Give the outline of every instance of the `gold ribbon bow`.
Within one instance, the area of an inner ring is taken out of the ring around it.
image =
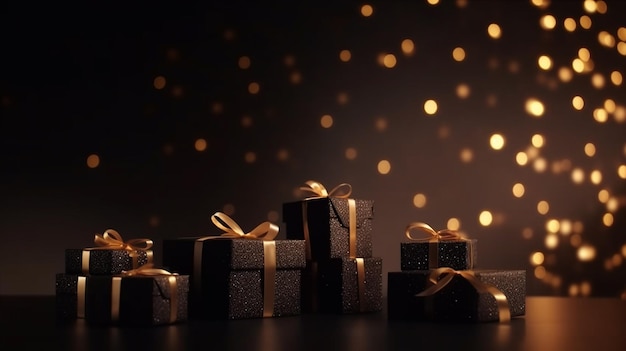
[[[124,242],[121,235],[115,230],[111,229],[106,229],[103,235],[95,234],[94,243],[98,246],[82,250],[82,271],[85,275],[89,273],[90,255],[90,250],[124,250],[129,251],[129,255],[132,259],[133,268],[137,268],[138,264],[139,251],[146,251],[148,263],[152,262],[153,255],[151,250],[149,250],[153,245],[153,241],[146,238],[132,239],[126,242]]]
[[[435,231],[432,227],[425,223],[419,222],[412,222],[405,228],[405,236],[412,241],[434,243],[437,245],[429,245],[429,269],[439,268],[438,256],[438,243],[441,241],[451,241],[458,240],[467,241],[469,244],[469,255],[470,259],[469,266],[471,269],[473,266],[473,248],[472,241],[464,237],[458,232],[454,230],[446,229]],[[418,229],[430,235],[428,238],[416,238],[411,235],[412,229]]]
[[[316,181],[311,180],[304,182],[307,186],[300,187],[300,190],[311,192],[317,196],[307,198],[307,199],[316,198],[334,197],[341,198],[348,198],[352,192],[352,188],[350,184],[346,183],[342,183],[334,188],[329,192],[326,189],[322,184]],[[339,192],[343,190],[343,194]]]
[[[111,298],[111,321],[119,321],[121,292],[121,283],[123,277],[143,276],[167,276],[169,285],[170,295],[170,311],[169,322],[174,323],[177,319],[179,299],[176,276],[179,274],[175,273],[172,273],[166,270],[154,268],[152,263],[149,263],[128,271],[122,271],[121,275],[119,276],[112,277]]]
[[[225,213],[217,212],[210,217],[214,225],[225,232],[219,236],[213,236],[203,237],[196,240],[194,246],[194,284],[201,299],[202,279],[202,259],[203,243],[205,240],[220,239],[245,239],[262,240],[264,249],[264,290],[263,317],[272,317],[274,312],[275,279],[276,271],[276,248],[274,239],[278,234],[279,230],[278,226],[269,222],[263,222],[248,233],[244,233],[240,226]]]
[[[480,281],[475,275],[473,271],[469,270],[457,271],[448,267],[443,267],[432,270],[429,276],[429,287],[417,295],[419,297],[431,297],[444,288],[457,274],[464,278],[475,288],[478,293],[487,293],[493,296],[497,302],[499,322],[509,322],[511,318],[510,309],[507,298],[503,292],[494,286]],[[432,308],[433,308],[431,300],[427,305],[427,309],[430,309],[429,313],[433,313]],[[440,277],[445,274],[445,276],[440,279]]]

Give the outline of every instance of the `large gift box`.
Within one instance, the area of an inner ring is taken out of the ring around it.
[[[436,270],[388,272],[388,319],[421,321],[430,320],[445,322],[485,322],[503,320],[512,317],[525,315],[526,275],[525,270],[490,270],[456,271],[450,268],[440,268]],[[437,283],[431,282],[433,278]]]
[[[132,239],[127,242],[123,241],[121,235],[115,230],[110,229],[105,231],[103,235],[96,234],[94,241],[97,247],[81,249],[66,249],[65,254],[65,273],[71,274],[94,275],[110,275],[119,274],[126,270],[131,270],[152,262],[153,252],[149,250],[152,246],[152,241],[148,239]]]
[[[168,324],[186,321],[188,313],[189,276],[173,274],[163,270],[151,268],[149,264],[133,271],[127,272],[119,276],[90,276],[88,280],[85,298],[85,318],[88,323],[93,324],[137,325],[142,326]]]
[[[448,267],[458,270],[474,269],[477,259],[477,240],[463,238],[456,231],[448,230],[435,231],[428,224],[417,222],[408,225],[405,232],[406,237],[412,241],[400,243],[400,258],[402,271],[416,270],[427,270],[442,267]],[[411,235],[412,229],[418,229],[429,234],[429,238],[416,238]]]
[[[305,242],[301,240],[265,240],[274,238],[278,231],[278,226],[266,227],[262,232],[273,231],[269,237],[257,236],[257,229],[270,222],[264,223],[251,232],[246,234],[226,215],[218,212],[212,216],[213,222],[228,234],[220,236],[168,239],[163,241],[163,265],[173,270],[191,276],[190,317],[201,319],[235,319],[298,315],[300,311],[300,298],[301,272],[305,265]],[[229,225],[224,227],[217,219]]]
[[[319,312],[344,314],[366,312],[376,312],[382,310],[382,259],[377,257],[371,258],[344,258],[332,259],[318,262],[313,265],[317,270],[316,282],[317,298],[316,302]]]
[[[56,275],[55,290],[56,316],[60,321],[70,321],[79,318],[85,318],[85,296],[87,281],[90,277],[81,275],[60,273]]]
[[[315,193],[316,197],[294,202],[284,203],[282,208],[283,218],[287,232],[287,239],[307,240],[308,244],[307,260],[322,261],[330,258],[351,257],[372,257],[372,222],[374,214],[373,201],[369,200],[350,199],[351,188],[346,194],[333,196],[336,191],[342,186],[350,187],[348,184],[343,184],[329,192],[320,184],[313,181],[307,182],[308,188],[300,188]]]

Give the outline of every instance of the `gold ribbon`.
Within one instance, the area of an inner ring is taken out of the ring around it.
[[[121,235],[115,230],[111,229],[106,229],[103,235],[95,234],[94,243],[98,246],[90,248],[87,248],[82,251],[82,271],[85,275],[89,273],[90,255],[90,250],[124,250],[129,251],[130,258],[131,256],[133,268],[137,268],[138,264],[139,250],[146,251],[148,263],[152,263],[153,254],[151,250],[149,250],[153,245],[153,241],[145,238],[134,239],[124,242]]]
[[[360,312],[364,312],[366,308],[365,299],[365,275],[364,258],[356,258],[357,270],[358,287],[359,307]]]
[[[86,277],[82,276],[78,276],[77,281],[77,318],[85,319],[85,307],[86,285]]]
[[[460,233],[454,230],[446,229],[435,231],[432,227],[425,223],[419,222],[412,222],[405,228],[405,236],[412,241],[434,243],[435,245],[429,245],[429,269],[434,269],[439,268],[438,256],[438,243],[441,241],[451,241],[458,240],[467,241],[469,245],[469,255],[470,259],[469,266],[471,269],[473,266],[473,248],[472,241],[463,237]],[[414,238],[411,234],[411,230],[418,229],[430,235],[430,237],[424,238]]]
[[[507,298],[503,292],[494,286],[483,282],[478,279],[473,271],[469,270],[457,271],[448,267],[443,267],[432,270],[429,276],[429,287],[417,295],[419,297],[431,297],[444,288],[457,274],[464,278],[475,288],[478,293],[487,293],[491,295],[495,298],[497,304],[499,321],[504,323],[509,322],[511,318],[510,309]],[[440,277],[445,274],[445,276],[440,279]]]
[[[203,237],[196,240],[194,246],[194,268],[193,272],[195,289],[198,293],[198,299],[202,296],[201,292],[202,288],[202,259],[203,243],[205,240],[220,239],[244,239],[263,240],[264,254],[264,287],[263,294],[264,298],[263,307],[263,317],[273,317],[274,309],[275,280],[277,260],[276,257],[276,250],[274,238],[278,235],[279,227],[269,222],[264,222],[255,227],[252,231],[245,233],[237,223],[227,215],[221,212],[217,212],[211,216],[212,223],[225,232],[218,236],[213,236]]]
[[[316,196],[305,198],[302,204],[303,227],[303,231],[306,249],[306,256],[307,260],[311,260],[312,258],[310,242],[310,237],[308,221],[308,210],[306,200],[332,197],[348,199],[349,215],[349,258],[356,258],[357,245],[356,232],[356,203],[354,199],[350,199],[349,197],[352,191],[352,186],[347,183],[341,183],[329,192],[322,184],[316,181],[310,180],[306,182],[305,181],[306,187],[300,187],[300,190],[306,191],[315,194]]]

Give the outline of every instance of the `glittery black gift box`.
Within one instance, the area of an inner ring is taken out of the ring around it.
[[[355,258],[344,258],[332,259],[317,263],[317,289],[318,295],[317,306],[319,311],[324,313],[345,314],[365,312],[376,312],[382,310],[382,259],[377,257],[371,258],[364,258],[364,296],[363,307],[361,310],[361,302],[359,299],[359,288],[357,268],[357,262]]]
[[[264,283],[264,245],[262,240],[233,239],[202,240],[201,282],[195,281],[194,268],[194,249],[197,238],[181,238],[179,239],[166,239],[163,243],[163,265],[174,271],[190,275],[191,282],[190,305],[190,317],[196,319],[238,319],[263,317]],[[301,271],[306,266],[304,240],[276,240],[276,267],[273,317],[300,315],[300,297]]]
[[[433,320],[443,322],[486,322],[498,320],[498,312],[495,298],[490,293],[478,293],[474,287],[464,278],[457,274],[448,285],[431,297],[416,297],[415,295],[420,293],[426,289],[430,271],[388,272],[388,318],[395,320],[412,320],[416,321]],[[526,272],[522,270],[475,270],[475,275],[480,281],[494,286],[503,292],[507,298],[512,317],[525,315],[526,279]],[[432,299],[433,309],[433,316],[428,316],[425,310],[425,304],[430,302],[426,299]]]
[[[137,250],[137,267],[133,267],[133,260],[128,250],[108,250],[104,249],[94,250],[88,250],[89,254],[89,272],[83,272],[82,267],[83,249],[66,249],[65,254],[65,273],[72,274],[107,275],[121,274],[125,270],[130,270],[149,263],[149,255],[147,250]]]
[[[349,257],[350,242],[349,227],[349,216],[348,199],[330,197],[306,200],[283,204],[283,220],[286,225],[286,235],[288,239],[304,239],[303,215],[302,206],[306,201],[307,211],[307,218],[312,261],[320,261],[332,258]],[[356,199],[355,203],[356,207],[356,257],[372,257],[372,221],[374,216],[373,201]]]
[[[458,270],[472,269],[476,266],[477,254],[477,239],[472,239],[468,241],[462,240],[450,240],[435,242],[411,242],[401,243],[400,250],[401,270],[405,271],[414,270],[427,270],[432,268],[449,267]],[[437,267],[429,267],[430,250],[431,246],[437,246],[438,257],[437,258]]]
[[[119,316],[117,320],[112,319],[112,284],[114,276],[90,276],[87,285],[85,304],[85,320],[91,324],[103,324],[108,325],[112,324],[144,326],[176,323],[186,321],[188,314],[188,303],[189,277],[185,275],[176,275],[177,308],[175,321],[170,321],[170,316],[172,296],[170,291],[169,276],[161,275],[157,276],[138,276],[122,277],[119,298]]]
[[[81,317],[78,316],[78,279],[85,279],[85,286],[86,284],[86,280],[90,277],[81,276],[74,274],[68,274],[61,273],[56,274],[55,285],[55,294],[56,316],[59,321],[71,321]]]

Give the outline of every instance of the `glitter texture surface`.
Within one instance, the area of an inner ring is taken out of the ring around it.
[[[56,317],[60,320],[73,320],[77,318],[77,284],[79,275],[59,273],[60,274],[56,274],[55,285],[55,303]]]
[[[364,258],[365,278],[365,295],[364,310],[360,312],[360,306],[358,286],[357,266],[356,259],[352,258],[344,258],[332,259],[318,263],[318,283],[317,287],[319,294],[319,298],[318,303],[320,312],[346,314],[364,312],[374,312],[382,310],[382,259],[377,257],[371,258]]]
[[[349,256],[349,211],[347,199],[333,198],[321,198],[317,199],[306,200],[312,259],[318,261]],[[356,257],[372,257],[372,222],[374,215],[373,200],[355,200],[357,221],[356,226]],[[283,221],[286,225],[287,239],[304,239],[302,211],[303,201],[283,203]]]
[[[89,267],[89,275],[108,275],[119,274],[123,271],[133,269],[132,259],[128,250],[90,250]],[[65,273],[72,274],[83,274],[82,269],[82,255],[83,249],[66,249],[65,254]],[[139,266],[148,263],[148,257],[147,252],[139,249],[137,261]]]
[[[429,270],[429,266],[430,246],[436,245],[438,254],[438,263],[437,267],[449,267],[458,270],[472,269],[476,267],[477,259],[477,239],[471,239],[471,242],[458,240],[452,241],[441,241],[437,243],[423,242],[407,242],[400,245],[401,270],[405,271],[414,270]]]
[[[470,283],[460,276],[456,276],[452,281],[432,298],[434,309],[433,320],[445,322],[489,322],[498,320],[498,311],[495,299],[490,293],[478,293]],[[429,271],[388,272],[388,319],[417,320],[427,320],[432,318],[425,314],[424,306],[429,298],[414,296],[426,288]],[[503,292],[507,298],[512,317],[525,315],[526,279],[526,272],[522,270],[474,270],[476,277],[483,282],[493,285]]]

